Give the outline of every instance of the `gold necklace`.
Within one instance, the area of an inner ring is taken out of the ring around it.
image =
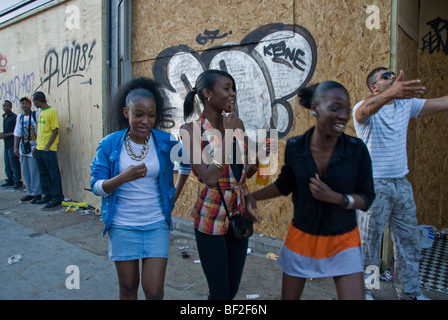
[[[148,152],[149,148],[149,144],[148,144],[150,137],[151,133],[147,136],[144,142],[143,148],[141,153],[138,155],[135,154],[130,143],[131,140],[130,135],[130,131],[129,131],[126,136],[125,141],[125,148],[127,152],[131,159],[138,161],[139,161],[143,160],[146,156]]]

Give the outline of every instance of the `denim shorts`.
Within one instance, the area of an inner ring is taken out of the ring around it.
[[[109,238],[108,245],[108,254],[110,259],[114,261],[124,261],[155,257],[168,258],[169,250],[170,230],[166,219],[152,224],[144,226],[122,226],[112,225],[108,231]]]

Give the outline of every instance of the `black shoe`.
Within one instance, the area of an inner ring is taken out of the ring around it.
[[[45,208],[51,208],[61,205],[61,202],[59,201],[52,201],[48,202],[45,206]]]
[[[32,204],[36,204],[37,201],[41,199],[41,195],[37,195],[39,196],[34,196],[31,201]]]
[[[29,201],[33,199],[34,197],[30,195],[26,195],[26,196],[21,198],[20,200],[23,201]]]
[[[41,199],[36,201],[35,203],[38,204],[44,204],[50,202],[50,198],[46,196],[45,197]]]
[[[14,185],[14,190],[17,190],[23,188],[23,183],[18,183]]]
[[[4,184],[0,186],[3,187],[9,187],[14,186],[14,183],[13,182],[9,183],[11,182],[7,182]]]

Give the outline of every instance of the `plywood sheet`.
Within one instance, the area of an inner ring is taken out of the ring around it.
[[[182,104],[187,91],[179,74],[185,74],[191,86],[199,73],[210,67],[221,68],[223,60],[236,80],[238,93],[237,101],[240,115],[249,129],[268,128],[273,123],[285,134],[280,138],[279,163],[283,163],[284,146],[287,138],[302,134],[315,123],[309,112],[299,105],[296,95],[299,86],[327,80],[337,80],[347,87],[351,95],[352,105],[370,94],[365,84],[365,78],[370,70],[380,65],[389,65],[390,8],[383,1],[372,1],[380,9],[380,30],[370,30],[366,28],[367,4],[355,0],[339,1],[253,1],[217,1],[203,2],[193,1],[133,2],[133,45],[132,49],[133,75],[154,77],[166,86],[171,106],[174,110],[176,124],[169,131],[177,134],[178,127],[182,124]],[[281,197],[258,204],[265,221],[255,226],[258,232],[279,238],[284,238],[293,213],[292,203],[288,197]],[[273,49],[283,53],[282,48],[304,49],[310,37],[315,46],[315,56],[309,51],[307,64],[298,64],[306,70],[299,73],[292,60],[283,55],[278,57],[285,63],[279,64],[272,56],[268,59],[266,53]],[[201,186],[193,182],[191,177],[176,205],[174,214],[188,217]],[[286,26],[296,26],[286,35],[277,34],[279,24]],[[218,30],[220,38],[204,37],[204,30]],[[247,182],[250,190],[262,188],[252,179]],[[197,43],[198,35],[203,35],[204,45]],[[347,133],[355,134],[351,121]],[[306,29],[307,36],[299,32],[300,28]],[[218,57],[219,64],[213,64],[213,59]],[[273,175],[271,181],[277,178]]]
[[[60,141],[58,147],[58,158],[63,184],[64,195],[78,201],[88,202],[97,207],[100,200],[84,189],[89,187],[90,176],[89,169],[98,142],[102,137],[102,61],[101,0],[90,1],[75,0],[61,2],[61,4],[37,13],[1,29],[0,53],[7,57],[6,72],[0,73],[0,99],[8,99],[14,102],[15,113],[21,113],[19,100],[23,95],[31,96],[36,91],[42,91],[46,94],[49,105],[58,110]],[[65,10],[70,6],[77,8],[77,18],[79,18],[79,28],[68,23],[71,13]]]

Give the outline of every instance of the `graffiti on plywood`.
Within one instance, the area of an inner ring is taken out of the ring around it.
[[[313,36],[304,28],[297,25],[269,24],[252,31],[238,44],[232,44],[210,48],[200,53],[185,45],[181,45],[168,48],[159,53],[153,68],[154,79],[164,85],[170,104],[173,108],[171,131],[176,134],[179,127],[184,123],[182,107],[184,98],[194,85],[199,74],[208,69],[218,69],[229,72],[235,80],[237,89],[237,101],[236,106],[239,117],[244,121],[246,129],[277,129],[280,137],[286,136],[291,128],[294,118],[290,100],[297,94],[298,90],[309,82],[314,72],[317,60],[317,49]]]

